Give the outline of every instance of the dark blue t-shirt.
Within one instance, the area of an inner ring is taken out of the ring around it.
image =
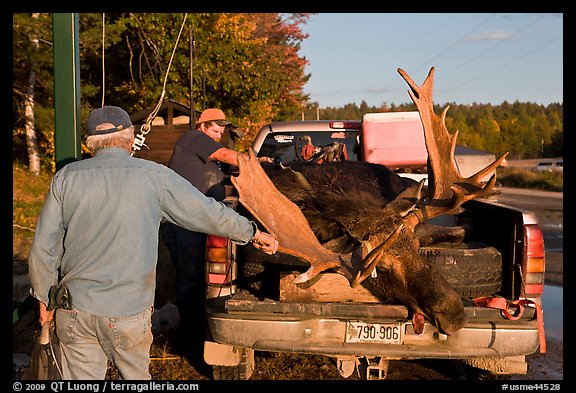
[[[219,169],[219,163],[208,158],[214,152],[224,146],[199,130],[191,130],[184,133],[176,143],[170,160],[168,166],[176,172],[185,178],[203,193],[221,202],[225,197],[224,173]]]

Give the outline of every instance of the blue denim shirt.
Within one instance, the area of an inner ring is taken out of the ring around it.
[[[163,218],[189,230],[228,237],[244,245],[255,235],[255,224],[220,202],[205,196],[186,180],[167,167],[151,161],[131,157],[127,151],[119,148],[102,149],[92,158],[68,164],[55,174],[39,217],[29,257],[29,269],[32,296],[47,304],[49,287],[58,283],[59,274],[70,291],[73,307],[92,314],[104,316],[130,316],[140,313],[154,303],[159,226]]]

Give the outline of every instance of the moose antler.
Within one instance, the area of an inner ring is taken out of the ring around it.
[[[423,126],[429,163],[429,178],[428,195],[424,204],[418,203],[423,183],[408,188],[387,206],[390,216],[397,214],[403,217],[394,230],[381,232],[385,238],[375,235],[373,251],[361,258],[348,254],[338,254],[320,244],[303,213],[296,205],[277,189],[259,163],[254,152],[250,150],[249,157],[239,156],[239,175],[231,179],[240,196],[240,201],[247,209],[267,230],[278,238],[280,246],[279,251],[299,258],[310,263],[310,268],[293,281],[303,283],[313,278],[322,271],[332,269],[348,278],[352,286],[359,285],[370,273],[378,262],[387,258],[381,258],[405,229],[412,231],[420,223],[443,214],[455,214],[463,202],[489,195],[496,181],[495,173],[485,185],[480,182],[482,178],[495,170],[508,154],[506,153],[489,165],[468,178],[463,178],[455,166],[454,153],[458,133],[450,134],[445,127],[445,116],[449,107],[445,108],[441,116],[435,115],[433,108],[432,93],[434,70],[433,66],[422,86],[416,85],[403,69],[397,70],[412,89],[408,92],[418,109]],[[404,201],[410,201],[406,210]]]
[[[449,106],[444,109],[441,116],[435,115],[432,98],[434,77],[434,67],[432,67],[422,86],[418,86],[406,72],[401,67],[397,70],[410,87],[409,93],[419,112],[423,127],[429,164],[428,173],[428,194],[427,201],[407,219],[405,223],[412,228],[418,224],[437,216],[444,214],[454,214],[458,212],[461,204],[469,200],[485,197],[491,193],[496,181],[496,169],[509,153],[504,153],[492,163],[468,178],[463,178],[456,166],[454,155],[458,133],[450,134],[445,125],[445,119]],[[494,172],[486,184],[482,184],[481,180],[488,174]]]
[[[310,280],[323,271],[332,269],[345,276],[351,283],[360,270],[365,270],[365,262],[353,259],[351,254],[338,254],[321,245],[316,237],[303,213],[297,206],[278,190],[264,171],[253,150],[249,149],[249,157],[239,155],[239,175],[230,179],[240,195],[239,200],[246,208],[266,229],[270,233],[275,235],[279,242],[279,252],[295,256],[310,263],[310,268],[295,279],[294,283],[303,283]],[[379,248],[379,252],[383,252],[393,244],[392,238],[385,246]]]
[[[321,272],[330,269],[345,276],[353,287],[358,285],[375,271],[377,278],[368,281],[368,285],[380,290],[405,305],[412,310],[414,332],[421,332],[424,327],[424,316],[442,332],[452,334],[466,324],[466,315],[462,300],[443,275],[423,260],[419,253],[420,243],[414,231],[417,225],[442,214],[455,214],[463,202],[488,195],[494,186],[496,178],[495,173],[485,185],[480,182],[482,178],[495,170],[505,157],[506,153],[471,177],[463,178],[455,166],[454,156],[457,134],[451,135],[444,126],[447,107],[439,117],[433,111],[432,92],[434,68],[432,68],[422,86],[418,86],[403,70],[397,69],[410,87],[410,96],[418,108],[423,126],[429,162],[429,188],[423,192],[424,182],[406,187],[392,199],[381,205],[366,204],[369,211],[371,206],[385,206],[376,212],[347,219],[352,223],[357,218],[365,220],[363,228],[354,227],[356,233],[363,234],[353,243],[353,251],[348,254],[338,254],[320,244],[303,212],[287,196],[280,192],[259,163],[254,152],[250,150],[249,157],[241,156],[239,160],[239,175],[231,179],[240,196],[240,201],[248,210],[267,230],[279,239],[279,252],[295,256],[310,263],[310,268],[295,279],[295,283],[307,282]],[[322,181],[312,176],[315,180],[314,186],[322,190]],[[353,203],[361,200],[353,197],[345,202]],[[346,203],[330,207],[353,206]],[[359,210],[352,210],[351,214],[356,215]],[[356,196],[365,194],[357,192]],[[365,192],[369,196],[373,193]]]
[[[279,242],[279,252],[295,256],[310,263],[311,267],[302,277],[303,282],[307,281],[322,271],[340,266],[339,254],[331,251],[321,245],[314,234],[301,210],[283,194],[278,190],[264,171],[256,157],[254,151],[250,148],[249,157],[239,155],[239,176],[230,178],[239,193],[239,200],[266,229],[270,233],[275,235]]]

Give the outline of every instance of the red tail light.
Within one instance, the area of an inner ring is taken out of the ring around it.
[[[231,266],[230,254],[228,244],[228,238],[212,235],[208,235],[206,245],[207,284],[212,285],[216,285],[229,284],[232,280],[230,268]]]
[[[334,121],[330,122],[329,127],[335,129],[354,129],[358,130],[362,127],[360,122],[340,121]]]
[[[530,224],[524,226],[524,251],[525,259],[523,264],[525,288],[525,295],[528,297],[542,294],[544,290],[545,270],[545,247],[543,234],[538,224]]]

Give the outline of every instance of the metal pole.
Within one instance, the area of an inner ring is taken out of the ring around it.
[[[190,55],[189,53],[190,61],[190,110],[191,128],[195,127],[196,121],[195,111],[194,106],[193,74],[193,70],[194,54],[195,44],[193,36],[193,29],[191,25],[189,32],[189,41],[190,49],[189,47]]]
[[[202,110],[206,109],[206,84],[205,82],[206,78],[205,71],[204,69],[202,72],[202,81],[203,97],[203,101]]]
[[[54,69],[54,95],[55,151],[56,171],[68,163],[81,159],[80,126],[80,91],[79,32],[78,13],[53,13],[53,47]]]

